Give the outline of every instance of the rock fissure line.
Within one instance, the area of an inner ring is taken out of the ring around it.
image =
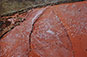
[[[60,23],[62,24],[62,28],[63,27],[67,37],[68,37],[68,39],[70,42],[72,49],[73,57],[75,57],[75,56],[72,44],[71,39],[70,41],[70,36],[68,34],[67,30],[63,24],[64,23]],[[60,21],[62,22],[61,19]]]
[[[64,25],[60,19],[59,17],[59,20],[61,24],[62,28],[64,28],[64,30],[66,34],[66,37],[67,35],[69,42],[70,40],[71,48],[73,53],[73,57],[75,57],[74,50],[73,49],[72,42],[71,42],[69,34],[68,34],[67,30]],[[53,11],[56,16],[58,15]],[[67,49],[67,48],[66,47],[66,49]]]
[[[33,22],[31,31],[29,35],[29,56],[32,50],[31,43],[32,38],[31,40],[31,37],[34,30],[35,24],[38,20],[43,14],[42,12],[39,17]],[[43,11],[44,12],[46,9]]]
[[[13,25],[11,28],[0,36],[0,39],[6,34],[11,31],[14,27]]]
[[[61,20],[59,19],[61,23],[62,27],[63,27],[67,37],[68,37],[68,39],[70,42],[73,54],[73,57],[75,57],[74,51],[73,48],[72,43],[70,39],[70,37],[67,31],[67,30]]]
[[[29,55],[32,49],[31,46],[31,37],[34,30],[34,25],[37,21],[36,19],[35,21],[32,25],[32,27],[31,31],[29,35],[29,47],[30,51],[29,49]],[[37,20],[39,18],[38,16]]]

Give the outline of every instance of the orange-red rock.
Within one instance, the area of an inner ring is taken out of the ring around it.
[[[31,11],[27,12],[26,19],[23,23],[20,24],[22,25],[17,26],[12,30],[5,35],[4,36],[1,40],[0,38],[0,57],[87,57],[87,44],[86,46],[87,42],[87,1],[83,1],[83,2],[70,3],[57,5],[44,7],[42,8],[32,9]]]
[[[75,56],[76,57],[87,57],[87,2],[85,1],[83,2],[76,3],[66,4],[67,5],[63,4],[58,6],[53,7],[55,8],[55,12],[60,19],[64,25],[67,31],[69,36],[72,43],[73,49]]]

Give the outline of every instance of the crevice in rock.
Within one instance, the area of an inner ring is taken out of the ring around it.
[[[1,34],[0,37],[0,39],[6,34],[11,31],[14,27],[13,25],[12,27],[9,27],[11,28]],[[6,27],[6,29],[7,29],[7,28]]]
[[[31,41],[33,39],[31,39],[33,31],[34,31],[35,24],[38,20],[43,14],[42,12],[39,17],[33,22],[31,31],[29,35],[29,56],[32,50],[31,43]],[[44,12],[46,9],[43,11]]]
[[[34,24],[35,24],[40,16],[37,18],[37,20],[34,20],[36,21],[32,24],[32,28],[31,31],[29,35],[29,56],[32,50],[31,45],[31,37],[34,30]]]
[[[67,30],[61,20],[60,21],[62,25],[62,27],[63,27],[67,37],[68,37],[68,39],[70,42],[72,49],[73,57],[75,57],[74,51],[73,48],[72,43],[70,39],[70,37],[67,31]]]
[[[70,39],[70,37],[68,33],[66,28],[62,22],[60,18],[59,19],[59,20],[61,24],[61,25],[65,32],[67,37],[68,37],[68,39],[70,42],[73,55],[73,57],[75,57],[74,51],[73,48],[72,43]],[[56,16],[58,15],[53,11]],[[66,47],[66,49],[67,49],[67,48]]]

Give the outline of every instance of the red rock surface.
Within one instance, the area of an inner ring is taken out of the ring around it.
[[[69,36],[72,43],[73,49],[75,56],[76,57],[87,57],[87,3],[85,0],[84,2],[76,3],[72,4],[74,3],[63,5],[65,4],[58,6],[53,7],[57,9],[55,9],[55,14],[57,11],[57,17],[58,15],[60,19],[64,25],[67,31]]]
[[[87,2],[85,1],[81,2],[79,2],[73,3],[63,4],[51,6],[49,6],[41,8],[33,9],[28,12],[27,13],[25,20],[26,18],[26,20],[18,26],[17,26],[12,30],[6,34],[4,36],[1,40],[0,38],[0,57],[87,57],[87,44],[86,46],[87,42]]]

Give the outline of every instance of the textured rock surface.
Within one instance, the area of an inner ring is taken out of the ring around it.
[[[8,33],[4,35],[4,37],[0,39],[0,57],[87,57],[87,44],[86,46],[87,42],[87,2],[85,1],[83,2],[71,3],[67,4],[63,4],[51,6],[47,6],[47,7],[33,9],[27,12],[26,16],[25,21],[18,26],[17,26],[9,32]]]
[[[69,4],[57,6],[53,7],[56,8],[55,11],[56,13],[57,11],[57,14],[64,25],[67,31],[69,36],[72,43],[73,48],[75,56],[76,57],[87,57],[87,2],[85,1],[82,3],[83,2],[77,3],[72,4],[74,3],[70,4]]]

